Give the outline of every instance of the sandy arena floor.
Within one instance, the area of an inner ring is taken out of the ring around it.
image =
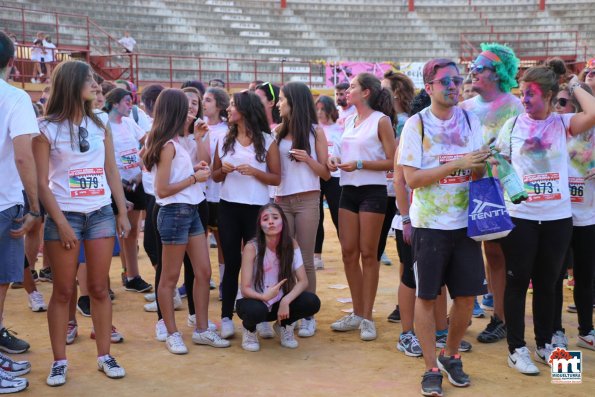
[[[28,308],[24,290],[10,290],[7,298],[4,324],[13,329],[32,346],[28,353],[13,358],[31,360],[33,368],[28,377],[31,386],[21,395],[44,396],[238,396],[351,396],[418,396],[424,360],[407,357],[394,348],[402,326],[386,322],[386,316],[394,309],[399,273],[394,239],[388,238],[387,253],[396,265],[381,266],[375,316],[379,338],[374,342],[362,342],[358,332],[337,333],[330,330],[329,324],[345,314],[340,310],[351,308],[351,304],[341,304],[336,299],[350,297],[348,289],[330,289],[329,285],[346,283],[340,256],[340,248],[332,223],[327,215],[324,253],[325,269],[318,272],[318,294],[322,302],[321,312],[317,315],[318,331],[313,338],[299,339],[300,347],[294,350],[282,348],[277,339],[261,341],[261,351],[255,354],[241,350],[240,322],[235,316],[236,334],[229,349],[192,345],[191,329],[186,326],[187,307],[177,313],[176,319],[191,353],[184,356],[175,356],[169,353],[163,343],[154,340],[155,313],[143,312],[144,295],[125,291],[120,285],[120,259],[114,257],[111,273],[112,284],[116,293],[114,304],[114,323],[125,336],[124,344],[113,345],[112,353],[127,371],[127,377],[112,381],[97,371],[95,343],[90,339],[91,319],[78,315],[79,337],[68,349],[69,368],[67,385],[57,388],[48,387],[45,383],[52,359],[45,313],[32,313]],[[445,376],[443,387],[446,396],[590,396],[595,389],[595,352],[583,350],[583,383],[579,385],[552,385],[549,367],[537,364],[542,372],[538,377],[524,376],[507,367],[505,341],[484,346],[476,341],[476,337],[490,319],[474,319],[465,339],[474,344],[472,352],[463,353],[464,368],[473,380],[470,388],[458,389],[451,386]],[[573,349],[577,332],[577,315],[564,312],[563,321]],[[140,249],[141,272],[147,281],[154,281],[154,272],[145,253]],[[220,305],[216,290],[211,292],[210,318],[219,324]],[[527,316],[527,338],[530,349],[534,349],[531,317]],[[39,283],[38,287],[48,301],[51,293],[51,283]],[[216,250],[211,248],[214,280],[218,281]],[[566,288],[564,307],[571,301],[571,294]],[[529,298],[526,313],[531,313]]]

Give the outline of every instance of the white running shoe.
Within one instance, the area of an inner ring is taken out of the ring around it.
[[[223,317],[221,321],[221,337],[225,339],[232,337],[235,333],[235,327],[233,322],[230,318],[226,317]]]
[[[67,365],[59,365],[55,361],[52,365],[51,371],[49,375],[46,380],[46,383],[50,386],[60,386],[66,383]]]
[[[259,351],[260,349],[260,344],[259,344],[257,332],[251,332],[244,328],[243,327],[242,344],[242,348],[247,351],[254,352]]]
[[[161,319],[156,323],[155,330],[155,337],[158,341],[162,342],[166,341],[167,337],[167,329],[166,327],[163,319]]]
[[[274,332],[270,324],[270,323],[265,321],[256,325],[256,331],[258,335],[259,336],[264,339],[269,339],[274,338]]]
[[[68,345],[73,344],[78,334],[78,327],[77,323],[73,321],[69,321],[67,327],[66,344]]]
[[[33,291],[32,293],[28,295],[29,306],[33,312],[40,312],[45,311],[47,310],[47,306],[44,300],[44,298],[42,294],[38,291]]]
[[[552,347],[554,350],[558,347],[563,349],[568,350],[568,346],[569,342],[568,339],[565,334],[563,330],[557,330],[559,331],[554,332],[551,342]]]
[[[550,344],[546,343],[544,347],[537,347],[534,354],[534,358],[539,362],[546,365],[550,366],[549,361],[549,360],[551,353],[556,349]]]
[[[324,268],[324,263],[322,259],[323,258],[319,258],[315,257],[314,260],[314,264],[315,270],[323,270]]]
[[[298,336],[303,338],[308,337],[310,337],[314,335],[316,331],[316,321],[313,317],[310,319],[305,319],[305,318],[300,321],[300,326],[298,332]]]
[[[144,305],[144,310],[147,312],[157,312],[157,304],[156,300],[151,302]]]
[[[377,334],[375,325],[374,321],[363,319],[360,324],[360,339],[364,341],[371,341],[376,339],[377,338]]]
[[[145,301],[150,302],[154,302],[156,299],[156,295],[153,291],[153,293],[149,293],[144,295],[144,297]]]
[[[174,309],[174,310],[178,310],[182,308],[182,301],[181,296],[178,289],[176,287],[173,299]]]
[[[345,316],[335,322],[331,324],[331,329],[335,331],[339,331],[341,332],[355,330],[359,329],[361,323],[363,319],[362,317],[358,316],[353,313]]]
[[[15,393],[22,391],[28,387],[28,383],[27,379],[13,376],[9,373],[5,371],[0,369],[0,394],[4,394]]]
[[[167,336],[166,341],[166,346],[169,351],[173,354],[187,354],[188,350],[184,342],[180,333],[176,331],[175,333]]]
[[[195,314],[191,315],[189,314],[187,318],[187,326],[193,329],[197,328],[196,327],[196,316]],[[210,320],[208,320],[208,330],[215,332],[217,331],[217,325],[213,322]]]
[[[208,331],[200,332],[194,331],[192,337],[192,341],[196,344],[207,345],[218,348],[225,348],[231,345],[229,341],[221,338],[217,333],[210,330],[206,330]]]
[[[588,334],[584,336],[578,335],[577,338],[577,346],[587,348],[585,349],[595,350],[595,330],[591,330]]]
[[[288,348],[294,349],[298,347],[298,343],[295,339],[294,334],[294,326],[292,325],[280,326],[276,321],[273,326],[275,333],[279,334],[281,346]]]
[[[527,375],[538,375],[540,371],[535,365],[532,360],[529,351],[527,347],[524,346],[520,348],[516,348],[514,353],[508,355],[508,366],[515,369],[521,373]]]
[[[108,378],[117,379],[125,377],[125,371],[116,361],[111,355],[108,355],[108,358],[103,360],[98,358],[97,362],[98,366],[98,370],[104,372]]]

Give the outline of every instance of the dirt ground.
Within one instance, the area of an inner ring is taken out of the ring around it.
[[[325,227],[327,232],[323,255],[325,269],[318,272],[318,293],[323,306],[317,316],[318,330],[313,338],[299,339],[299,348],[292,350],[281,348],[278,339],[261,340],[261,351],[256,353],[246,352],[241,347],[240,321],[235,316],[236,332],[231,348],[223,349],[193,345],[191,341],[191,329],[186,326],[187,307],[177,312],[176,319],[190,352],[182,357],[169,354],[164,344],[153,339],[156,314],[143,311],[144,295],[125,291],[120,285],[120,259],[114,257],[110,277],[117,297],[114,302],[114,323],[125,336],[125,342],[112,346],[112,353],[127,371],[126,378],[112,381],[97,371],[95,343],[90,338],[91,320],[78,314],[79,338],[68,348],[69,370],[67,384],[56,389],[45,385],[52,359],[45,313],[32,313],[28,308],[24,290],[10,290],[7,298],[4,323],[32,345],[28,353],[12,357],[30,360],[33,368],[28,377],[31,386],[22,395],[43,396],[99,396],[108,394],[112,396],[271,396],[275,395],[292,396],[418,396],[424,360],[407,357],[395,349],[401,325],[387,322],[386,317],[394,308],[399,277],[395,240],[389,237],[386,251],[395,264],[391,266],[381,266],[375,317],[379,339],[369,342],[360,341],[358,332],[337,333],[330,330],[330,323],[341,317],[351,304],[338,303],[337,298],[349,298],[349,289],[330,289],[329,285],[346,283],[340,256],[340,247],[327,212]],[[442,386],[446,396],[592,396],[595,389],[595,352],[583,349],[583,383],[579,385],[552,385],[548,366],[537,364],[542,372],[538,377],[524,376],[507,367],[506,342],[484,345],[475,341],[490,319],[474,319],[465,339],[474,344],[472,352],[463,353],[464,368],[473,381],[470,387],[456,390],[445,378]],[[577,333],[577,315],[564,312],[563,321],[573,350]],[[142,274],[147,281],[154,280],[154,272],[145,253],[141,248],[140,261]],[[220,305],[216,290],[211,292],[210,319],[219,324]],[[534,347],[529,297],[527,308],[527,340],[532,351]],[[210,249],[214,280],[218,281],[216,250]],[[51,283],[39,283],[38,287],[48,301],[51,293]],[[571,294],[566,288],[564,307],[571,301]]]

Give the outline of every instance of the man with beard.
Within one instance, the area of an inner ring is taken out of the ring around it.
[[[350,116],[355,113],[355,106],[347,102],[346,92],[349,87],[349,83],[340,83],[335,86],[335,99],[339,115],[337,122],[341,127],[344,127],[345,120]]]

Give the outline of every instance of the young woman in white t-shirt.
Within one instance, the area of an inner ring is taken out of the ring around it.
[[[319,218],[320,190],[320,179],[326,180],[330,179],[330,173],[327,166],[328,146],[324,131],[317,125],[317,115],[311,92],[304,83],[292,82],[282,86],[278,105],[283,121],[275,130],[281,161],[281,184],[277,187],[275,201],[283,210],[288,220],[289,231],[291,236],[296,239],[300,247],[308,280],[308,292],[316,293],[316,271],[314,267],[314,250]],[[298,336],[309,337],[314,335],[316,328],[315,318],[306,317],[301,321]]]
[[[109,117],[109,125],[113,134],[115,156],[126,198],[134,205],[133,209],[127,212],[131,227],[131,231],[128,237],[124,239],[120,239],[123,259],[126,276],[125,289],[129,291],[140,292],[145,292],[152,289],[152,285],[143,280],[139,272],[137,247],[138,243],[139,228],[141,211],[146,209],[145,195],[142,186],[142,165],[139,155],[140,147],[144,141],[146,132],[139,127],[130,116],[133,103],[131,93],[121,88],[115,88],[106,95],[104,109]]]
[[[213,181],[221,182],[219,210],[219,234],[225,260],[225,271],[223,277],[222,295],[221,336],[225,338],[232,337],[235,331],[232,320],[234,304],[238,288],[238,279],[241,263],[241,251],[242,243],[253,239],[259,208],[269,202],[269,186],[277,186],[280,182],[280,162],[278,146],[271,135],[262,102],[256,94],[246,91],[234,94],[228,109],[229,132],[219,140],[215,153],[213,169]]]
[[[532,67],[526,71],[520,81],[521,100],[526,113],[506,121],[500,132],[496,144],[503,155],[510,157],[511,164],[522,181],[529,198],[516,206],[506,197],[507,209],[516,227],[501,243],[506,260],[506,271],[507,277],[504,304],[509,352],[508,365],[524,374],[531,375],[538,374],[539,370],[532,361],[524,339],[525,323],[525,302],[529,279],[533,285],[533,314],[536,345],[535,359],[547,365],[550,353],[555,349],[552,345],[554,315],[555,287],[572,234],[572,214],[568,172],[567,134],[576,136],[595,126],[595,99],[575,82],[570,84],[570,91],[583,108],[583,112],[563,115],[552,113],[553,101],[559,89],[558,80],[566,71],[563,61],[556,59],[543,66]]]
[[[54,360],[47,384],[51,386],[58,386],[65,383],[68,364],[66,357],[66,340],[70,301],[76,287],[75,282],[80,244],[84,242],[88,265],[87,282],[93,310],[91,314],[95,331],[98,354],[97,365],[109,378],[122,378],[126,373],[110,354],[110,339],[112,323],[112,306],[108,293],[108,278],[116,232],[122,237],[126,237],[130,229],[122,186],[114,156],[113,144],[109,130],[93,112],[93,102],[97,85],[88,64],[80,61],[69,61],[60,64],[54,71],[52,93],[47,104],[47,116],[39,121],[42,134],[33,141],[39,182],[40,198],[48,214],[45,227],[44,238],[53,273],[53,291],[48,307],[48,325]],[[111,194],[119,211],[115,218],[111,206]]]
[[[183,260],[187,252],[196,276],[194,299],[197,309],[196,327],[192,336],[192,341],[197,344],[204,344],[216,347],[228,347],[229,343],[208,328],[208,284],[210,277],[210,265],[204,229],[198,213],[198,205],[203,194],[199,182],[205,182],[211,173],[206,161],[194,166],[190,154],[179,142],[185,127],[188,110],[188,99],[183,91],[176,89],[166,89],[159,96],[155,105],[154,120],[150,134],[151,138],[143,156],[146,167],[153,174],[156,197],[156,201],[160,206],[157,222],[158,230],[163,244],[161,276],[157,295],[167,332],[166,345],[169,351],[174,354],[184,354],[188,352],[175,322],[173,296]]]
[[[258,351],[260,347],[256,330],[256,326],[260,323],[277,320],[274,327],[280,338],[281,346],[288,348],[298,348],[298,342],[294,339],[293,324],[298,320],[311,317],[320,310],[320,300],[314,293],[306,291],[308,287],[308,279],[304,268],[301,251],[296,241],[291,238],[291,227],[281,207],[273,203],[262,206],[258,214],[258,225],[255,238],[246,244],[242,256],[241,283],[241,297],[237,302],[237,314],[243,321],[243,329],[242,348],[248,351]]]
[[[335,148],[336,156],[329,159],[329,168],[332,172],[340,168],[342,189],[339,214],[339,234],[344,265],[353,303],[353,313],[342,318],[331,325],[334,331],[346,331],[360,329],[361,340],[376,340],[376,328],[371,316],[376,295],[379,275],[379,264],[377,260],[378,245],[387,204],[386,171],[392,169],[395,150],[395,136],[391,120],[387,115],[393,113],[392,95],[389,90],[383,89],[379,80],[373,74],[363,73],[356,76],[351,82],[347,94],[348,102],[355,106],[357,112],[346,120],[340,147]]]

